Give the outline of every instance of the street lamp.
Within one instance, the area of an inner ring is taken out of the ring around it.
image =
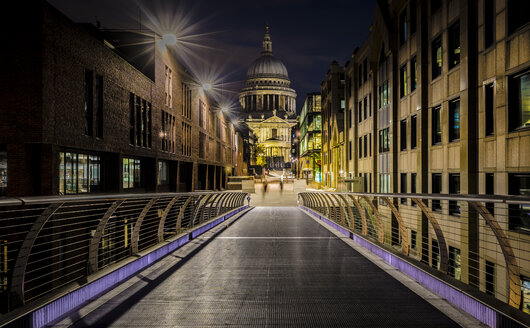
[[[176,35],[175,35],[171,33],[167,33],[163,35],[162,38],[163,43],[167,46],[171,46],[176,45],[177,41]]]

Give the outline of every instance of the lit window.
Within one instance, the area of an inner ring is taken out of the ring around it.
[[[526,71],[525,73],[513,76],[509,78],[509,83],[508,87],[509,93],[509,102],[508,106],[509,116],[509,129],[512,131],[523,128],[530,127],[530,72]]]
[[[438,106],[432,109],[432,127],[431,125],[432,131],[432,143],[433,145],[441,143],[442,138],[441,123],[441,108],[442,107]]]
[[[449,44],[449,69],[450,69],[456,66],[460,63],[460,30],[459,21],[449,28],[448,42]]]
[[[100,190],[101,164],[101,160],[100,156],[69,152],[61,152],[60,155],[59,178],[59,195],[94,192]]]
[[[141,171],[141,162],[139,159],[127,158],[123,158],[123,167],[122,165],[123,170],[122,174],[123,180],[123,189],[134,188],[142,186]]]
[[[434,79],[440,75],[441,75],[442,69],[442,40],[440,35],[439,37],[438,37],[432,41],[432,56],[431,60],[432,70],[432,79]]]
[[[460,103],[459,98],[458,100],[450,101],[449,104],[449,141],[453,141],[461,139],[460,138]]]

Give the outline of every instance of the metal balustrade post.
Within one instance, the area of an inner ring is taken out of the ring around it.
[[[399,228],[401,235],[401,239],[402,253],[406,255],[410,254],[409,253],[409,249],[408,236],[405,225],[398,210],[392,202],[385,196],[381,196],[381,199],[389,206],[397,221],[399,226]]]
[[[179,212],[176,223],[176,232],[178,233],[182,232],[182,219],[185,211],[187,207],[193,198],[195,196],[189,196],[181,207],[179,211]]]
[[[362,235],[367,235],[367,223],[365,210],[358,201],[353,195],[349,195],[351,200],[358,210],[360,214],[362,223],[362,232],[361,230]]]
[[[25,304],[24,290],[25,276],[27,264],[35,241],[44,226],[64,203],[55,203],[49,205],[40,215],[34,223],[26,235],[18,253],[13,270],[11,287],[10,290],[10,303],[13,308],[21,306]]]
[[[515,308],[519,309],[521,304],[521,290],[520,269],[517,263],[515,255],[509,241],[504,232],[493,215],[488,210],[485,206],[478,202],[472,201],[468,201],[480,214],[484,219],[486,223],[491,229],[497,240],[503,254],[506,264],[509,277],[509,305]]]
[[[89,273],[94,273],[98,271],[98,261],[99,245],[101,241],[102,236],[106,226],[110,218],[124,201],[125,200],[115,200],[107,210],[99,222],[95,232],[90,241],[89,250],[88,263],[89,261]]]
[[[423,213],[427,218],[434,230],[437,239],[440,257],[440,271],[444,273],[448,273],[448,247],[442,230],[438,222],[430,210],[421,199],[411,198],[416,203]]]
[[[222,209],[224,208],[225,200],[229,197],[231,193],[230,192],[226,192],[222,194],[220,195],[222,195],[217,204],[216,208],[216,212],[215,216],[219,216],[220,214],[224,214],[224,212],[221,213]]]
[[[340,198],[336,195],[338,194],[332,194],[333,198],[335,198],[336,202],[337,202],[338,206],[341,210],[340,209],[341,224],[344,226],[346,226],[346,211],[343,204],[341,203]]]
[[[379,212],[377,208],[371,201],[368,197],[364,195],[360,197],[369,205],[372,210],[373,213],[376,218],[377,223],[378,227],[378,242],[382,244],[384,244],[384,231],[383,222]]]
[[[327,198],[323,193],[318,193],[317,195],[319,196],[323,205],[323,209],[325,209],[325,212],[323,212],[325,216],[332,220],[331,215],[331,211],[328,199]]]
[[[161,198],[152,198],[145,206],[141,212],[135,224],[133,229],[133,233],[131,239],[131,250],[132,254],[137,254],[139,251],[139,236],[141,227],[144,219],[150,209],[155,202]]]
[[[354,214],[352,210],[350,205],[348,203],[347,199],[344,195],[340,194],[337,195],[343,200],[343,201],[348,212],[349,218],[349,223],[348,227],[353,231],[354,229],[354,225],[355,219]]]
[[[182,196],[176,196],[171,199],[171,200],[166,207],[163,212],[159,222],[157,234],[158,236],[158,242],[160,242],[164,241],[164,228],[166,219],[171,209],[174,205],[181,197]]]

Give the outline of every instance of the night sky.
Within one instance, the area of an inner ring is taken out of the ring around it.
[[[375,8],[375,0],[333,0],[323,1],[282,0],[254,1],[247,0],[205,1],[190,0],[180,1],[81,0],[50,0],[49,2],[75,22],[89,22],[95,24],[99,21],[102,28],[119,29],[139,29],[141,25],[151,28],[155,27],[161,32],[177,28],[180,34],[185,36],[187,57],[184,61],[197,75],[215,79],[221,86],[225,97],[230,97],[237,105],[237,92],[242,88],[248,67],[260,54],[262,41],[266,22],[270,25],[274,53],[287,67],[291,81],[291,87],[297,91],[297,109],[299,113],[306,93],[320,91],[320,83],[324,78],[331,62],[336,59],[341,65],[351,58],[352,51],[364,41],[368,34]]]

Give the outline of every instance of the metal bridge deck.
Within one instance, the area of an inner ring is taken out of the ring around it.
[[[63,326],[73,323],[73,327],[210,327],[214,326],[245,327],[288,327],[292,326],[339,327],[458,327],[456,323],[361,255],[340,239],[295,207],[259,207],[252,210],[214,238],[210,240],[187,256],[180,250],[158,263],[149,271],[135,277],[136,281],[100,304],[82,314],[77,312],[58,325]]]

